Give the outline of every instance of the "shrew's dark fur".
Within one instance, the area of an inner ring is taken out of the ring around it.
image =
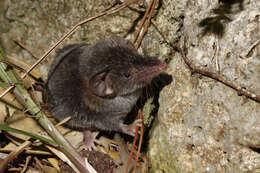
[[[156,76],[167,68],[166,64],[150,57],[145,57],[141,56],[130,42],[120,37],[113,37],[108,40],[103,40],[94,45],[76,44],[67,46],[60,51],[54,60],[50,69],[47,85],[47,94],[51,113],[59,121],[64,119],[69,116],[72,118],[66,124],[72,128],[92,130],[96,129],[100,130],[117,131],[127,133],[124,127],[123,121],[134,105],[141,94],[141,89],[148,84]]]

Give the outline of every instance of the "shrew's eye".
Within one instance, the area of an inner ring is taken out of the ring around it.
[[[123,75],[125,78],[129,78],[131,76],[129,72],[124,72]]]

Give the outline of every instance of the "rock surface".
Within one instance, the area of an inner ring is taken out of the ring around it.
[[[236,91],[216,81],[196,74],[192,75],[190,71],[179,56],[177,55],[170,61],[168,73],[173,77],[173,82],[169,85],[165,87],[161,93],[159,102],[160,106],[158,114],[158,122],[151,134],[149,149],[148,153],[153,166],[153,172],[260,172],[260,103],[251,100],[239,95]],[[186,38],[187,56],[194,64],[209,71],[216,72],[222,75],[227,79],[248,90],[256,94],[260,95],[260,46],[259,44],[249,52],[250,48],[260,39],[260,12],[260,1],[230,1],[230,4],[219,3],[216,1],[201,0],[203,1],[164,1],[162,16],[168,19],[176,14],[175,10],[180,8],[184,15],[183,34]]]

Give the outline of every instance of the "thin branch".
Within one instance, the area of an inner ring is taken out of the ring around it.
[[[0,96],[1,99],[3,96],[4,96],[14,88],[14,85],[12,85],[4,91]]]
[[[25,73],[26,73],[26,70],[23,68],[7,60],[1,59],[0,58],[0,62],[4,63],[17,69]],[[33,79],[36,81],[37,81],[37,78],[36,77],[29,73],[28,75]]]
[[[243,95],[251,99],[260,103],[260,96],[250,92],[247,90],[237,85],[232,82],[227,80],[222,76],[216,73],[207,71],[208,70],[201,69],[193,64],[192,63],[192,62],[188,60],[184,51],[185,49],[185,44],[184,47],[180,49],[180,54],[181,52],[182,57],[186,64],[192,71],[200,74],[211,78],[216,80],[224,84],[229,87],[233,88],[234,89],[238,92],[239,95]]]
[[[138,150],[136,154],[135,160],[134,171],[132,172],[136,173],[137,166],[138,160],[140,156],[141,147],[142,145],[143,138],[144,128],[142,123],[142,126],[140,128],[140,137],[138,145]],[[138,113],[138,118],[141,119],[142,119],[142,113],[140,109]]]
[[[24,111],[22,110],[24,109],[20,108],[12,103],[2,98],[0,98],[0,102],[4,103],[6,106],[9,106],[19,111]]]
[[[145,10],[143,10],[137,7],[134,7],[128,6],[129,9],[133,11],[137,12],[141,14],[144,14],[145,12]]]
[[[134,38],[133,43],[135,43],[140,33],[146,18],[147,18],[148,15],[151,7],[152,7],[153,1],[154,0],[151,0],[145,12],[144,16],[141,21],[140,27],[138,29]]]
[[[30,141],[26,141],[18,147],[5,158],[0,162],[0,173],[4,173],[6,168],[10,162],[14,160],[19,154],[25,150],[25,148],[31,145],[31,142]]]
[[[174,50],[179,52],[180,49],[177,44],[172,43],[167,41],[166,37],[165,36],[158,26],[157,25],[153,19],[152,18],[151,22],[155,28],[159,33],[162,37],[165,43],[166,43],[171,46]]]
[[[149,25],[150,27],[151,20],[153,13],[154,10],[158,0],[152,0],[152,6],[148,16],[148,18],[145,23],[144,28],[141,34],[137,43],[136,48],[139,48],[143,39],[144,35],[147,33],[148,29]]]
[[[183,48],[180,48],[178,45],[168,42],[166,38],[160,30],[153,20],[152,21],[152,22],[157,31],[159,32],[165,42],[171,46],[172,48],[180,53],[181,53],[183,59],[186,64],[191,70],[194,73],[198,73],[205,76],[209,77],[222,83],[227,86],[232,88],[237,91],[239,95],[243,95],[255,101],[260,103],[260,96],[250,92],[247,90],[230,81],[227,80],[222,76],[216,73],[205,70],[198,67],[193,64],[192,63],[187,57],[184,50],[185,50],[185,42]],[[254,45],[258,44],[258,40]]]
[[[18,45],[22,48],[26,50],[35,60],[39,60],[38,59],[27,47],[26,49],[26,46],[19,41],[13,38],[12,40]]]
[[[137,139],[138,135],[139,128],[137,125],[136,128],[134,139],[132,143],[132,144],[129,156],[128,155],[128,159],[125,170],[124,169],[124,173],[128,173],[129,166],[132,159],[133,154]],[[142,114],[141,110],[138,111],[138,117],[137,115],[138,119],[141,119],[139,118],[143,115]]]
[[[248,49],[245,54],[240,56],[241,58],[245,58],[244,59],[249,57],[255,47],[260,43],[260,39],[259,39],[255,41]]]

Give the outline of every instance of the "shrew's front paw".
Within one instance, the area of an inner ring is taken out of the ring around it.
[[[142,119],[138,119],[136,120],[132,123],[128,125],[121,123],[120,125],[122,132],[131,136],[135,136],[136,128],[137,127],[141,127],[142,125]]]

